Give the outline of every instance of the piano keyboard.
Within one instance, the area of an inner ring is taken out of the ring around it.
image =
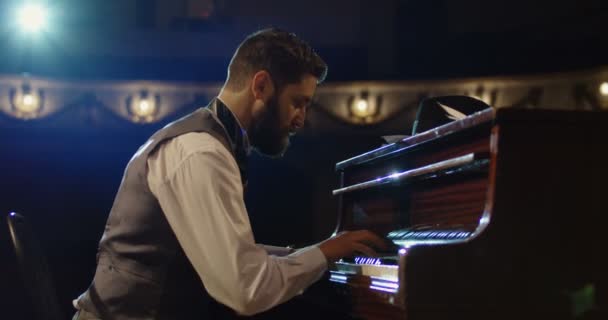
[[[409,246],[417,244],[431,244],[455,242],[463,241],[469,238],[473,232],[463,229],[413,229],[409,228],[407,229],[397,230],[389,232],[386,237],[394,243],[401,246]]]

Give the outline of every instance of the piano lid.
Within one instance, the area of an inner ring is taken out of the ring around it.
[[[371,160],[405,150],[419,144],[449,135],[462,130],[477,126],[480,124],[495,120],[496,109],[490,108],[472,114],[462,119],[454,121],[403,139],[399,141],[389,144],[368,152],[340,162],[336,164],[336,171],[341,171],[348,167],[365,163]]]

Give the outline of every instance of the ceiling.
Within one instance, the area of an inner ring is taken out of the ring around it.
[[[410,1],[332,0],[285,1],[273,0],[244,1],[234,0],[87,0],[59,0],[46,2],[50,11],[47,28],[38,35],[24,34],[14,26],[14,9],[24,1],[5,0],[0,2],[0,75],[28,73],[38,76],[62,79],[113,80],[154,80],[215,82],[223,80],[227,64],[234,49],[247,34],[263,27],[276,26],[295,32],[314,46],[330,65],[328,81],[381,80],[423,80],[462,77],[497,76],[585,69],[608,64],[607,34],[604,26],[608,18],[608,4],[601,0],[574,1],[474,0],[449,1],[445,0]]]

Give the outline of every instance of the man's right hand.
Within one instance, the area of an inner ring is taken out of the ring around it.
[[[357,231],[344,231],[318,244],[318,246],[329,262],[332,262],[344,257],[352,256],[358,254],[368,256],[377,256],[376,250],[380,249],[385,250],[387,249],[387,244],[385,240],[377,235],[367,230],[359,230]]]

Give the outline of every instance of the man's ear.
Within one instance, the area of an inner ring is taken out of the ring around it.
[[[251,85],[251,90],[254,97],[256,99],[266,100],[273,95],[275,89],[270,74],[265,70],[260,70],[253,75]]]

